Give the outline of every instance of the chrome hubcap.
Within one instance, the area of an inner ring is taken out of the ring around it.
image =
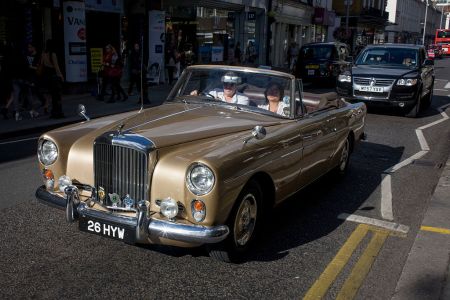
[[[236,217],[234,227],[234,235],[237,245],[242,246],[246,245],[250,239],[253,233],[255,226],[257,214],[257,203],[255,197],[251,194],[247,194],[244,198],[239,207]]]
[[[347,139],[342,150],[340,165],[340,171],[344,171],[346,167],[349,153],[349,142]]]

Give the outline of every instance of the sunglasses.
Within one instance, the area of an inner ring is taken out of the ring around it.
[[[230,83],[224,82],[223,85],[225,87],[233,87],[237,85],[234,83]]]

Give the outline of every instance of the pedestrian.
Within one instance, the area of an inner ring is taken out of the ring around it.
[[[44,113],[48,113],[48,103],[46,99],[39,89],[39,78],[37,74],[40,62],[40,56],[36,48],[33,44],[29,43],[27,46],[27,54],[28,70],[24,86],[26,101],[24,105],[31,109],[29,111],[31,118],[37,117],[39,114],[34,108],[34,100],[39,100],[43,108],[44,106]]]
[[[247,62],[252,64],[256,62],[257,55],[256,48],[254,45],[255,44],[251,41],[248,41],[248,45],[246,51],[246,58]]]
[[[51,101],[52,105],[50,118],[65,118],[62,109],[62,86],[64,79],[59,67],[57,55],[55,51],[55,46],[53,40],[47,40],[45,49],[41,56],[39,69],[41,74],[41,85],[43,89],[44,94],[47,98],[51,97]]]
[[[110,98],[106,103],[112,103],[116,101],[127,101],[128,97],[121,85],[121,80],[123,73],[123,61],[120,56],[117,52],[114,47],[111,46],[112,51],[111,61],[109,65],[108,71],[108,75],[110,79],[111,83],[111,87],[112,93]]]
[[[132,95],[132,91],[135,84],[139,95],[141,92],[141,62],[142,64],[140,47],[139,43],[134,43],[134,45],[129,56],[130,74],[128,93],[129,96]]]
[[[241,59],[242,53],[240,46],[240,42],[237,42],[234,50],[234,58],[236,63],[239,64],[241,63]]]
[[[97,96],[97,100],[102,101],[104,100],[104,96],[106,95],[107,88],[111,86],[112,82],[111,81],[111,77],[110,77],[112,65],[113,49],[113,45],[109,44],[105,46],[102,59],[102,66],[101,73],[102,81],[100,94]]]
[[[168,48],[168,49],[166,52],[166,56],[165,58],[167,71],[168,73],[168,78],[169,84],[170,86],[173,82],[174,78],[174,74],[176,67],[176,57],[175,50],[172,48]]]

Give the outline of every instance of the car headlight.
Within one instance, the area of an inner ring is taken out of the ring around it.
[[[38,157],[40,162],[46,166],[53,164],[56,160],[58,156],[58,149],[55,143],[49,140],[43,139],[39,141],[38,148]]]
[[[351,76],[351,75],[344,74],[340,74],[338,77],[338,81],[341,82],[351,82],[352,77]]]
[[[398,80],[396,85],[401,86],[412,86],[416,84],[417,84],[417,79],[406,79],[402,78]]]
[[[210,168],[203,164],[199,163],[194,163],[189,167],[186,180],[189,190],[196,195],[204,195],[211,191],[214,185],[215,181],[215,177],[213,172]]]

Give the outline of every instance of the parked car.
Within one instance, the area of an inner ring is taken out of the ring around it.
[[[438,58],[442,59],[443,55],[443,52],[442,45],[432,44],[433,45],[429,45],[427,50],[428,58],[432,59],[437,58]]]
[[[38,158],[43,176],[43,185],[36,190],[36,197],[45,203],[65,209],[66,218],[70,223],[78,220],[79,230],[131,243],[161,244],[185,247],[206,245],[211,256],[222,261],[232,261],[239,258],[249,247],[260,229],[263,216],[270,219],[270,209],[329,171],[342,174],[346,171],[352,150],[364,134],[366,107],[363,103],[350,104],[340,99],[333,93],[319,95],[302,93],[301,81],[289,74],[271,70],[228,66],[198,66],[187,67],[163,104],[156,107],[90,120],[82,106],[79,113],[86,117],[86,121],[47,132],[38,139]],[[237,90],[232,99],[246,104],[231,103],[216,99],[233,88]],[[282,108],[274,112],[267,109],[266,97],[269,101],[278,100]]]
[[[421,110],[430,106],[432,100],[434,81],[434,61],[427,58],[426,52],[424,46],[419,45],[397,44],[385,44],[383,45],[371,45],[366,47],[358,56],[351,70],[339,75],[336,89],[338,94],[350,101],[362,101],[371,106],[386,106],[396,108],[400,108],[402,112],[411,117],[416,117]]]
[[[310,43],[302,46],[299,52],[294,73],[297,78],[301,78],[303,82],[319,82],[323,84],[331,84],[334,86],[337,76],[350,67],[352,59],[350,55],[350,49],[348,45],[340,42],[328,42],[326,43]]]

